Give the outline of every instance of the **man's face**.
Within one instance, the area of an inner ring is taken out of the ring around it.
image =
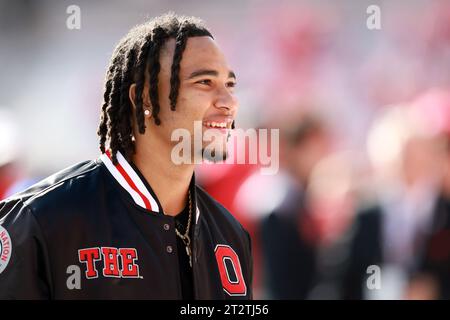
[[[187,129],[191,134],[191,150],[193,150],[194,128],[194,121],[199,121],[202,125],[202,132],[215,127],[220,133],[220,141],[202,143],[202,148],[214,146],[225,153],[227,138],[232,122],[236,115],[238,104],[233,92],[236,79],[228,65],[223,54],[214,40],[209,37],[192,37],[187,40],[186,47],[182,55],[179,74],[180,84],[175,112],[171,110],[169,96],[171,85],[170,86],[171,69],[175,44],[175,39],[168,40],[161,50],[160,62],[161,66],[158,85],[159,89],[160,109],[159,115],[161,122],[160,126],[155,125],[152,118],[146,121],[146,135],[151,139],[159,139],[172,148],[179,142],[170,140],[173,131],[180,128]],[[147,92],[147,86],[143,92]],[[226,128],[218,128],[222,125]]]

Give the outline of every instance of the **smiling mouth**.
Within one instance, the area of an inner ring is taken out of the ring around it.
[[[223,129],[231,129],[232,125],[232,121],[233,120],[229,119],[225,121],[203,121],[203,126],[208,127],[206,128]]]

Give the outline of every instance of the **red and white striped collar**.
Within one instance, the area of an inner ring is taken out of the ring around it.
[[[108,170],[115,179],[131,196],[137,205],[148,210],[159,213],[159,212],[164,213],[157,203],[159,203],[147,188],[144,183],[136,172],[119,151],[117,153],[118,164],[114,165],[111,159],[111,154],[108,149],[105,153],[100,156],[101,161],[103,162]],[[197,223],[200,213],[197,205],[196,204],[196,221]]]
[[[111,152],[108,150],[99,157],[112,175],[119,183],[131,196],[137,205],[153,212],[159,212],[161,211],[156,201],[144,184],[138,175],[122,155],[120,152],[117,152],[117,158],[118,162],[115,166],[111,159]]]

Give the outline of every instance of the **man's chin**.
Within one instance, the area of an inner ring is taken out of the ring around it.
[[[226,150],[222,150],[218,151],[214,148],[203,148],[202,151],[202,159],[211,162],[215,163],[225,161],[228,157],[228,153]]]

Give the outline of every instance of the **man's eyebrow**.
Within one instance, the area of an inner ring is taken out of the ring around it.
[[[208,75],[217,77],[219,74],[219,72],[215,70],[205,69],[201,69],[199,70],[193,71],[187,78],[188,80],[196,77]],[[236,79],[236,76],[234,72],[233,71],[229,71],[228,77]]]

